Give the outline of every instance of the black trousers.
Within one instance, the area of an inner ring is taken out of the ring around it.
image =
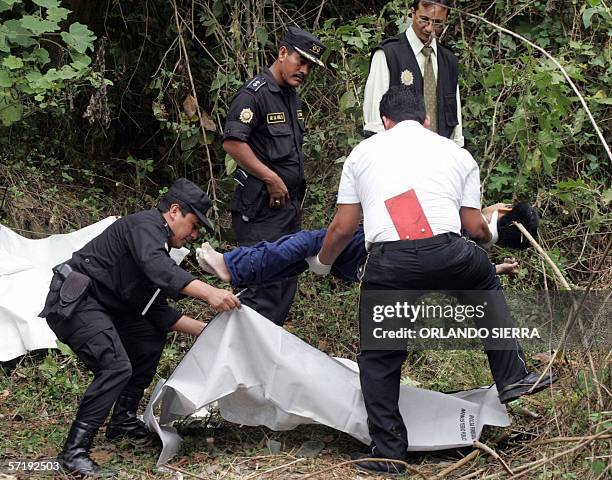
[[[141,396],[152,381],[166,341],[166,333],[161,331],[143,317],[138,315],[121,317],[111,316],[93,297],[88,297],[83,300],[72,318],[64,321],[78,325],[77,329],[72,329],[52,318],[46,320],[59,338],[70,347],[94,375],[93,380],[81,398],[76,419],[92,426],[100,427],[104,422],[117,398],[122,394],[133,396]],[[67,335],[63,335],[67,331],[71,332]]]
[[[404,241],[397,250],[374,249],[367,258],[360,291],[393,289],[402,290],[501,290],[500,282],[495,273],[495,269],[484,250],[472,242],[457,236],[445,234],[441,244],[424,246],[419,246],[419,241]],[[405,350],[362,350],[358,356],[361,385],[368,417],[369,432],[376,449],[375,453],[386,458],[405,459],[408,445],[407,432],[398,407],[401,368],[408,354]],[[498,389],[523,377],[527,372],[523,351],[517,341],[511,340],[507,350],[486,350],[491,371]],[[492,295],[489,300],[496,303],[489,310],[496,313],[495,326],[511,327],[513,323],[506,303],[502,295]]]
[[[242,246],[250,246],[262,241],[274,241],[285,235],[297,232],[301,227],[301,196],[295,196],[280,209],[270,209],[266,203],[256,217],[246,222],[238,212],[232,212],[232,223],[238,242]],[[276,324],[282,326],[285,321],[291,307],[297,288],[297,276],[284,280],[249,288],[239,297],[242,303],[252,308]]]

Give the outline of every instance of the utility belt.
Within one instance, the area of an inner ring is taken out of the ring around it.
[[[457,234],[451,232],[445,233],[426,238],[411,240],[402,240],[387,242],[377,242],[372,244],[370,250],[371,253],[377,253],[381,254],[386,251],[390,251],[408,249],[416,249],[429,246],[447,244],[451,242],[455,238],[460,238]]]
[[[235,170],[234,181],[238,184],[235,192],[230,204],[230,211],[238,213],[242,216],[243,221],[247,222],[256,217],[259,212],[268,205],[269,199],[266,184],[258,178],[239,168]],[[300,203],[305,193],[305,181],[302,181],[296,188],[290,188],[289,193],[292,200],[297,199]]]
[[[49,292],[46,299],[43,311],[38,316],[46,319],[49,315],[54,315],[60,319],[70,319],[78,306],[86,296],[91,285],[91,279],[87,276],[79,272],[75,271],[66,263],[62,263],[52,268],[54,274],[50,286]]]

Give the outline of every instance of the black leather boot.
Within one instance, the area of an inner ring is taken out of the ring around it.
[[[65,472],[71,474],[78,474],[85,477],[106,478],[115,478],[115,472],[101,468],[96,462],[89,457],[90,448],[98,428],[89,425],[79,421],[75,421],[72,425],[62,452],[58,455],[58,461]]]
[[[136,395],[122,394],[116,401],[111,418],[106,430],[106,438],[109,440],[122,436],[134,439],[142,439],[148,437],[150,432],[142,421],[137,418],[137,410],[142,396]]]

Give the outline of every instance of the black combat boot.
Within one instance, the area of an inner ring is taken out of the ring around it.
[[[63,470],[69,474],[78,474],[85,477],[106,478],[115,478],[115,472],[101,468],[96,462],[89,457],[90,448],[98,428],[76,420],[72,425],[62,452],[58,455],[58,461]]]
[[[148,437],[150,432],[142,421],[137,418],[137,412],[141,397],[140,395],[128,394],[123,393],[116,401],[111,418],[106,430],[106,439],[111,440],[121,436],[136,439],[142,439]]]

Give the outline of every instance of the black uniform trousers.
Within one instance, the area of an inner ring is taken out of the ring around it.
[[[484,250],[472,242],[453,234],[444,234],[435,237],[441,243],[423,246],[420,240],[395,242],[394,249],[385,249],[384,244],[375,244],[366,262],[361,283],[361,291],[390,289],[399,290],[502,290],[493,266]],[[386,458],[405,459],[408,445],[407,432],[398,407],[401,371],[408,352],[404,350],[362,350],[358,356],[361,383],[368,420],[369,432],[376,449],[371,453]],[[498,389],[523,377],[527,372],[523,352],[517,340],[507,340],[504,345],[505,350],[486,350],[492,374]],[[480,324],[476,318],[476,327],[512,327],[513,323],[504,296],[492,293],[487,299],[489,303],[488,311],[495,314],[495,319],[487,318],[487,325]],[[458,299],[472,304],[474,298]]]
[[[297,232],[301,227],[301,202],[303,195],[292,195],[290,201],[280,208],[272,209],[268,207],[266,194],[266,202],[255,218],[245,221],[240,213],[232,211],[232,223],[238,242],[240,246],[250,246],[262,241],[274,241],[285,235]],[[250,307],[279,326],[283,325],[291,307],[297,288],[297,276],[280,281],[269,283],[254,287],[250,287],[242,293],[240,299],[242,303]]]
[[[94,379],[81,398],[76,419],[92,426],[99,427],[103,424],[117,398],[123,393],[133,396],[141,396],[152,381],[164,347],[167,334],[139,314],[119,316],[112,315],[97,302],[95,298],[88,296],[80,304],[71,319],[59,321],[51,316],[47,321],[60,340],[68,345],[94,375]],[[77,327],[75,331],[67,327],[63,322],[70,322]]]

